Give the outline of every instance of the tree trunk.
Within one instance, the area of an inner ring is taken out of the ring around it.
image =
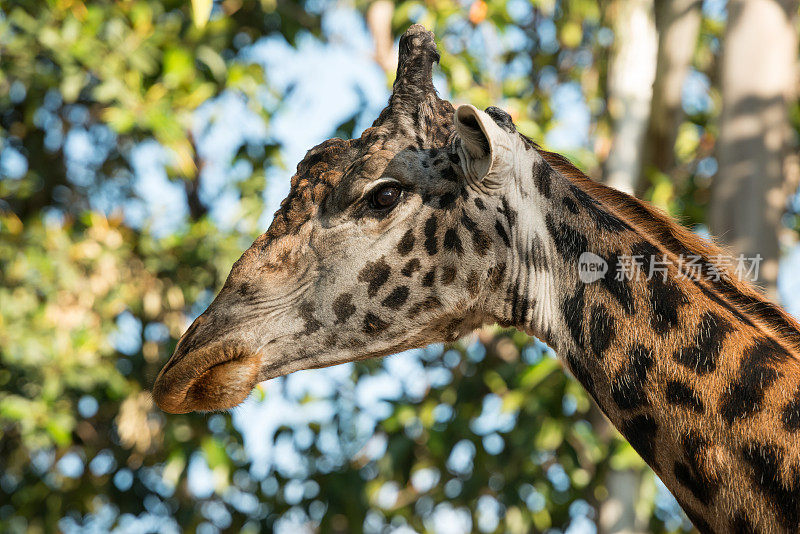
[[[183,177],[183,181],[189,212],[189,216],[192,221],[198,221],[208,213],[208,207],[200,199],[201,175],[206,162],[199,155],[197,143],[194,137],[190,132],[189,139],[192,150],[192,155],[194,170],[194,176]]]
[[[637,516],[636,506],[640,499],[640,492],[642,485],[644,471],[640,469],[628,469],[616,470],[607,465],[604,476],[607,495],[597,504],[598,518],[596,524],[598,534],[636,534],[646,532],[647,522]],[[617,435],[617,431],[600,409],[593,407],[588,416],[595,433],[601,441],[608,442]]]
[[[649,123],[645,140],[643,164],[635,190],[638,196],[643,196],[650,184],[648,177],[651,172],[655,171],[669,175],[675,166],[675,153],[674,149],[678,130],[683,116],[681,104],[682,88],[692,60],[699,32],[702,15],[701,10],[702,4],[701,0],[661,0],[656,2],[655,11],[655,23],[658,35],[657,65],[653,89]]]
[[[771,297],[777,297],[776,286],[782,227],[781,219],[786,205],[788,183],[786,178],[797,172],[789,167],[796,164],[796,140],[788,116],[789,105],[797,98],[797,22],[798,0],[731,0],[728,5],[728,24],[724,38],[721,68],[722,107],[717,151],[719,171],[712,186],[710,213],[710,229],[729,247],[734,256],[741,254],[749,258],[761,255],[758,281]]]
[[[605,180],[608,185],[633,194],[642,164],[642,149],[647,128],[656,68],[657,38],[653,15],[654,7],[653,0],[618,0],[612,4],[615,41],[609,63],[608,86],[608,109],[613,125],[612,146],[605,164]],[[598,532],[602,534],[640,532],[644,530],[637,523],[635,510],[641,484],[642,473],[638,470],[610,470],[606,478],[608,497],[600,504],[598,512]]]
[[[615,42],[609,66],[608,97],[608,108],[613,124],[614,131],[611,150],[605,164],[605,177],[608,185],[632,194],[641,166],[641,154],[649,116],[653,82],[655,77],[657,39],[653,15],[654,5],[652,0],[620,0],[612,4],[615,10],[614,23]]]
[[[394,3],[387,0],[378,0],[370,4],[366,14],[366,22],[373,39],[375,49],[374,56],[376,61],[387,74],[393,73],[397,67],[397,55],[393,50],[394,40],[392,33],[391,23],[394,12]]]

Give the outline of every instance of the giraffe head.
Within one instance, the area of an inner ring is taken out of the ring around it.
[[[495,192],[514,173],[516,148],[524,143],[505,114],[494,107],[482,112],[471,106],[454,107],[438,97],[432,83],[432,67],[439,57],[432,33],[415,24],[401,38],[398,71],[389,104],[358,140],[331,139],[310,150],[299,164],[290,189],[267,232],[260,236],[235,264],[218,296],[180,339],[174,354],[157,377],[153,391],[157,403],[168,412],[227,409],[243,401],[257,382],[302,369],[315,368],[394,353],[409,348],[454,339],[493,318],[486,304],[491,288],[504,274],[508,236],[496,230],[497,213],[503,209]]]

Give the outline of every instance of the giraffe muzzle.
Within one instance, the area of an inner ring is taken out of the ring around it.
[[[156,378],[152,391],[154,400],[163,411],[170,413],[185,413],[193,411],[209,411],[230,409],[244,401],[258,381],[262,362],[261,354],[252,350],[243,343],[236,343],[229,341],[205,341],[202,334],[207,330],[206,319],[201,315],[182,337],[172,357]]]

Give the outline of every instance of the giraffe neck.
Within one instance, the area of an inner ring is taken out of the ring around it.
[[[683,231],[631,197],[615,192],[620,202],[601,201],[585,178],[564,176],[561,161],[540,161],[533,165],[531,181],[538,195],[522,186],[502,204],[513,244],[508,263],[507,291],[497,318],[548,341],[612,422],[665,483],[701,532],[776,532],[800,530],[800,364],[795,349],[797,326],[776,308],[736,282],[718,281],[709,265],[707,245],[698,242],[697,251],[705,270],[693,277],[678,265],[676,244],[669,239]],[[587,252],[599,267],[593,276],[579,276],[579,262]],[[641,209],[627,210],[624,202]]]

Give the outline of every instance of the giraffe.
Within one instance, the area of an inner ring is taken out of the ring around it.
[[[787,532],[800,530],[800,329],[792,318],[712,259],[723,252],[644,202],[590,180],[562,156],[544,150],[517,131],[509,115],[495,107],[453,106],[438,96],[432,84],[432,67],[439,57],[432,33],[415,24],[400,39],[397,75],[387,107],[358,140],[331,139],[310,150],[298,166],[289,192],[270,226],[237,261],[212,305],[190,325],[154,383],[153,396],[163,410],[174,413],[228,409],[242,402],[258,382],[299,370],[382,356],[435,342],[451,341],[487,323],[515,327],[548,343],[609,419],[672,492],[701,532]],[[578,271],[585,254],[606,266],[588,279]],[[639,258],[622,276],[613,267],[624,257]],[[696,257],[701,270],[691,270],[680,260],[684,256]]]

